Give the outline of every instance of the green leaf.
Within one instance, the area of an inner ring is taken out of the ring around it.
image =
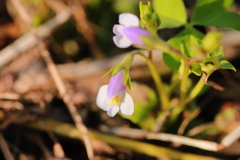
[[[160,18],[161,22],[160,28],[172,28],[182,26],[187,23],[187,19],[186,10],[182,0],[153,0],[153,7],[155,11],[156,12],[157,12]]]
[[[232,12],[220,12],[222,13],[218,13],[209,16],[204,19],[199,19],[198,21],[194,22],[194,24],[199,25],[213,26],[223,28],[228,28],[233,29],[239,31],[240,31],[240,15],[236,13]]]
[[[131,80],[129,75],[127,82],[127,86],[129,87],[130,91],[132,91],[132,85]]]
[[[222,60],[220,63],[220,67],[218,68],[223,69],[232,69],[230,70],[236,71],[235,67],[229,62],[226,60]]]
[[[199,24],[198,22],[208,18],[208,17],[216,14],[222,12],[226,11],[232,4],[233,2],[233,0],[198,0],[198,1],[195,8],[191,21],[192,24]]]
[[[201,39],[205,36],[204,35],[195,29],[191,27],[185,29],[184,30],[169,40],[168,43],[173,47],[180,50],[180,46],[183,41],[185,44],[186,49],[187,49],[190,56],[190,57],[194,57],[198,55],[197,54],[195,50],[195,48],[198,44],[198,40],[203,40]],[[170,69],[174,70],[178,70],[179,67],[181,63],[180,60],[180,56],[175,53],[169,52],[164,52],[163,55],[163,59],[165,63]]]
[[[186,46],[186,43],[183,41],[180,45],[181,51],[184,55],[185,57],[189,58],[190,56],[189,52]]]
[[[207,53],[207,57],[216,56],[220,56],[222,58],[224,54],[223,51],[223,46],[221,45],[219,45],[214,49],[211,51],[213,52]]]
[[[126,115],[120,114],[123,118],[127,119],[141,126],[144,126],[144,123],[148,121],[148,117],[151,113],[152,111],[155,107],[158,102],[158,97],[155,91],[145,85],[137,83],[132,83],[133,87],[133,91],[129,93],[133,99],[134,103],[134,112],[133,114],[128,116]]]
[[[112,73],[115,68],[115,66],[111,68],[102,78],[104,78],[109,75],[112,74]]]

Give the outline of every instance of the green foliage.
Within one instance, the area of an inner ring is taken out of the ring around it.
[[[229,28],[234,29],[240,31],[240,15],[236,13],[232,12],[227,12],[227,9],[232,5],[233,1],[234,0],[199,0],[195,8],[192,19],[191,20],[191,24],[197,25],[216,26],[214,27]]]
[[[158,13],[159,17],[160,17],[161,23],[160,29],[165,28],[170,28],[179,27],[184,25],[187,23],[187,19],[186,10],[182,0],[153,0],[153,6],[154,10]]]
[[[196,5],[194,11],[191,21],[192,24],[199,24],[200,20],[201,21],[207,20],[210,17],[216,16],[217,14],[225,11],[232,5],[233,1],[234,0],[198,0]]]
[[[208,18],[201,20],[197,20],[199,21],[195,22],[196,25],[200,25],[213,26],[223,28],[228,28],[233,29],[239,31],[240,31],[240,15],[236,13],[230,12],[223,12],[210,16]]]
[[[157,127],[153,126],[156,120],[154,116],[158,116],[157,119],[159,125],[159,118],[166,118],[166,122],[162,122],[163,126],[167,124],[171,125],[175,123],[180,119],[179,116],[189,104],[207,88],[206,86],[208,78],[213,72],[219,69],[229,69],[235,71],[237,71],[231,63],[224,59],[223,47],[221,44],[221,40],[222,36],[221,32],[214,30],[209,32],[205,35],[194,27],[194,25],[213,26],[218,27],[235,29],[240,31],[240,16],[239,14],[227,11],[227,10],[232,4],[234,0],[198,0],[189,24],[187,21],[186,9],[182,0],[153,0],[153,10],[149,1],[147,5],[144,5],[140,1],[140,21],[142,27],[152,33],[152,36],[140,37],[141,41],[144,41],[145,46],[135,46],[135,47],[148,50],[155,49],[161,50],[163,53],[163,59],[165,63],[170,69],[174,71],[173,74],[179,74],[171,78],[173,85],[169,83],[169,88],[165,87],[168,86],[162,81],[152,60],[151,55],[149,51],[149,57],[140,52],[139,53],[146,61],[148,64],[158,92],[158,97],[152,89],[144,90],[145,101],[134,100],[135,108],[134,114],[129,116],[121,115],[121,116],[137,124],[143,128],[151,129]],[[109,71],[106,75],[110,74],[114,75],[125,68],[124,79],[125,82],[131,90],[131,81],[129,75],[129,69],[133,58],[125,57],[125,59]],[[184,26],[185,28],[166,42],[157,35],[156,30],[158,29],[179,27]],[[189,76],[190,72],[202,77],[194,87],[190,82]],[[151,114],[158,101],[160,101],[160,112],[153,114]],[[213,126],[203,132],[209,132],[208,135],[214,132],[220,128]],[[174,107],[169,116],[170,117],[165,117],[165,110]],[[179,95],[175,103],[171,97],[175,97]]]
[[[195,50],[196,45],[198,45],[198,40],[203,40],[201,39],[205,36],[202,33],[191,27],[188,27],[178,34],[169,40],[168,43],[173,47],[180,50],[180,47],[183,42],[185,43],[185,46],[189,53],[189,56],[191,56],[186,58],[194,57],[198,54],[197,53]],[[174,70],[178,70],[179,67],[181,63],[181,57],[175,53],[173,52],[164,52],[163,57],[165,63],[170,69]]]
[[[235,71],[236,71],[235,67],[229,62],[226,60],[222,60],[220,63],[219,68],[222,69],[229,69]]]

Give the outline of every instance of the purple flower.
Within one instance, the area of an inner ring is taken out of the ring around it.
[[[145,44],[144,42],[140,40],[140,37],[150,37],[152,36],[148,31],[144,29],[139,27],[139,22],[140,24],[138,17],[133,14],[129,13],[123,13],[119,15],[119,24],[115,25],[114,24],[113,31],[116,35],[113,38],[113,40],[116,46],[120,48],[126,48],[134,44],[135,45],[144,46]]]
[[[100,89],[97,96],[96,101],[97,106],[103,110],[108,112],[107,113],[107,114],[112,117],[116,115],[118,113],[119,109],[121,113],[125,115],[132,115],[134,110],[134,105],[133,101],[131,97],[127,92],[126,94],[126,85],[124,85],[124,70],[119,71],[116,75],[112,76],[110,80],[109,85],[103,85]]]

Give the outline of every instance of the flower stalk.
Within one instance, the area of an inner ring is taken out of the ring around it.
[[[204,74],[202,74],[202,75],[198,82],[191,92],[190,93],[188,97],[188,101],[192,101],[200,92],[204,86],[205,84],[206,75]]]
[[[137,54],[141,56],[147,63],[149,67],[151,73],[159,95],[159,99],[161,100],[161,109],[166,110],[169,108],[169,98],[165,91],[163,82],[162,81],[161,77],[160,77],[156,67],[153,62],[152,59],[144,55],[143,53],[139,52],[135,52],[132,54]]]

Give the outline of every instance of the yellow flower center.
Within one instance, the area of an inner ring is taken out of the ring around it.
[[[120,100],[118,96],[113,97],[110,101],[110,104],[117,105],[118,106],[120,102]]]

